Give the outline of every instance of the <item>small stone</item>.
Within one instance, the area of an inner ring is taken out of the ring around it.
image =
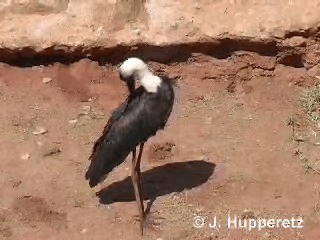
[[[35,131],[31,132],[35,135],[39,135],[44,134],[48,132],[47,129],[43,128],[45,127],[38,127],[40,126],[36,127]]]
[[[30,154],[29,153],[25,153],[20,156],[20,157],[22,160],[26,160],[30,159]]]
[[[300,36],[294,36],[290,38],[284,40],[284,45],[288,46],[293,47],[305,46],[306,44],[306,39]]]
[[[83,99],[80,101],[85,103],[86,102],[92,102],[93,100],[93,98],[91,97],[87,99]]]
[[[81,110],[80,115],[88,115],[91,111],[91,106],[83,106],[82,108],[82,112]]]
[[[19,187],[21,185],[22,181],[20,180],[16,181],[13,181],[12,183],[12,187],[15,188]]]
[[[281,198],[282,196],[279,190],[275,190],[274,195],[275,199]]]
[[[241,217],[243,219],[253,219],[255,218],[255,214],[254,211],[246,209],[242,212]]]
[[[42,80],[42,82],[46,84],[47,83],[48,83],[52,81],[52,78],[46,77],[45,76]]]
[[[141,31],[138,29],[134,29],[136,30],[133,30],[136,35],[140,36],[141,35]]]
[[[78,121],[78,119],[73,119],[68,121],[70,125],[71,124],[76,124]]]
[[[59,147],[53,146],[55,147],[50,147],[43,150],[43,155],[44,157],[49,156],[55,155],[61,152],[61,149]]]

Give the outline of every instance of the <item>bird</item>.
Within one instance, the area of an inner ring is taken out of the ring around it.
[[[140,219],[140,232],[143,236],[143,224],[145,220],[145,215],[143,199],[143,192],[140,165],[144,146],[150,137],[154,136],[159,130],[163,130],[171,114],[174,102],[174,91],[171,79],[166,76],[157,76],[150,70],[145,62],[139,58],[133,57],[127,59],[120,65],[119,70],[120,79],[125,82],[129,90],[129,94],[126,100],[117,108],[112,113],[101,135],[96,141],[93,146],[90,158],[91,162],[85,175],[86,180],[89,180],[89,186],[92,188],[101,183],[114,168],[123,163],[129,154],[132,153],[131,172],[131,176]],[[140,86],[135,89],[136,81],[140,81]],[[137,157],[137,148],[139,145],[139,152]]]

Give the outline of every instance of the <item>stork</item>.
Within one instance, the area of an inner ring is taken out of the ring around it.
[[[145,219],[145,214],[143,200],[143,194],[140,164],[144,145],[150,137],[154,136],[157,131],[164,128],[171,113],[174,101],[174,91],[170,79],[164,76],[157,76],[152,73],[144,62],[138,58],[129,58],[121,64],[119,69],[120,79],[126,83],[129,90],[129,95],[125,102],[116,109],[115,109],[105,127],[101,136],[95,143],[90,157],[91,161],[90,165],[86,173],[86,178],[89,182],[91,188],[102,182],[111,171],[125,160],[128,155],[132,152],[132,169],[131,174],[136,200],[138,207],[140,222],[140,232],[143,236],[143,223]],[[135,89],[135,80],[140,80],[141,86]],[[136,149],[140,144],[138,156],[136,156]]]

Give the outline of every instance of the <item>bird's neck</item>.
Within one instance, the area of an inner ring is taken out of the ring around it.
[[[149,71],[145,71],[141,78],[139,78],[141,82],[141,84],[147,92],[154,93],[155,93],[158,91],[158,87],[161,85],[162,79],[159,77],[155,75],[151,72]]]

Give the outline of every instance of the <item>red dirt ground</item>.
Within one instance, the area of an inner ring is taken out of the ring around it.
[[[296,99],[301,88],[316,81],[305,70],[276,65],[274,70],[259,67],[253,68],[240,59],[219,60],[203,56],[199,56],[187,62],[167,66],[156,63],[149,63],[154,70],[163,69],[170,77],[177,77],[175,108],[165,131],[160,132],[146,144],[142,165],[146,195],[153,199],[149,216],[158,226],[146,228],[144,239],[320,239],[320,176],[313,172],[306,172],[300,161],[294,156],[295,146],[291,139],[291,128],[287,126],[287,119],[299,110]],[[0,152],[1,156],[0,167],[0,239],[140,239],[136,204],[131,184],[129,159],[112,172],[104,183],[95,189],[90,189],[83,176],[89,164],[88,160],[93,143],[102,131],[111,111],[126,98],[126,88],[118,78],[116,66],[101,67],[87,59],[68,66],[57,64],[47,67],[17,68],[5,65],[0,65],[0,129],[1,133]],[[226,229],[226,221],[228,214],[244,218],[277,218],[281,219],[301,216],[304,220],[302,229],[281,228],[264,230]],[[210,217],[217,216],[223,223],[219,232],[206,226],[198,230],[193,225],[194,216]],[[47,133],[36,135],[32,134],[39,127],[45,128]],[[52,78],[51,82],[43,83],[45,77]],[[252,59],[256,62],[269,60]]]

